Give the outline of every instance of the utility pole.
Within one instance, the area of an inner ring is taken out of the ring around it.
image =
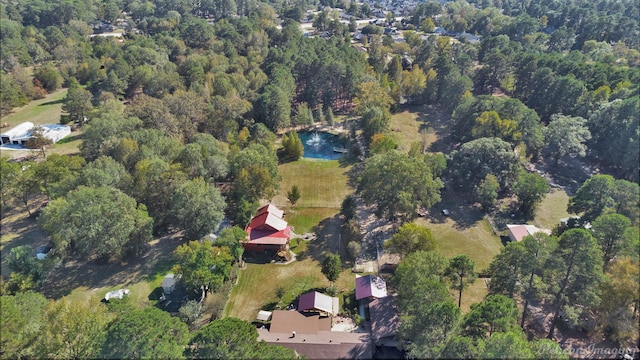
[[[379,275],[380,271],[380,266],[379,255],[380,257],[379,250],[379,242],[377,238],[376,241],[376,245],[377,263],[377,270],[376,275]]]

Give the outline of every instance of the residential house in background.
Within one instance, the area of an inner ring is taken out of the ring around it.
[[[508,235],[511,241],[521,241],[525,236],[532,235],[536,233],[541,232],[551,236],[551,230],[545,229],[540,229],[533,225],[515,225],[507,224],[508,231]]]

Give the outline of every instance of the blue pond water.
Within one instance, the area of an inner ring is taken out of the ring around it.
[[[298,134],[304,146],[304,152],[303,157],[308,158],[331,160],[339,159],[344,154],[339,152],[335,152],[333,148],[344,149],[344,146],[340,140],[339,136],[324,132],[299,132]]]

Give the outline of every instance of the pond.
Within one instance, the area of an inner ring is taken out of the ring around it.
[[[347,151],[339,136],[324,132],[299,132],[298,134],[304,146],[304,151],[303,158],[311,158],[329,160],[335,160],[340,158]]]

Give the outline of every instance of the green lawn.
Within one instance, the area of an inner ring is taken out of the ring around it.
[[[344,197],[351,192],[347,185],[347,173],[349,168],[340,166],[337,160],[333,161],[302,159],[297,161],[280,165],[279,170],[282,180],[280,184],[280,192],[273,200],[274,204],[279,207],[285,208],[291,206],[286,195],[293,185],[297,185],[300,191],[301,197],[297,203],[295,208],[334,208],[339,209]]]
[[[434,126],[440,128],[442,125],[448,123],[443,119],[440,111],[427,109],[415,106],[406,106],[404,111],[393,114],[390,121],[390,129],[389,134],[397,140],[400,145],[401,152],[408,152],[414,142],[424,143],[427,148],[438,139],[438,135]],[[421,129],[425,134],[420,133]]]
[[[443,222],[434,222],[421,218],[415,221],[421,225],[428,227],[432,232],[436,240],[438,250],[446,257],[450,258],[462,254],[468,255],[476,264],[476,269],[480,271],[486,269],[496,254],[499,253],[503,245],[499,237],[493,234],[486,220],[481,220],[474,225],[463,229],[456,229],[453,220],[448,218]]]
[[[437,244],[437,251],[441,252],[445,257],[450,258],[462,254],[468,255],[475,262],[477,271],[481,271],[487,268],[496,254],[500,252],[502,245],[500,238],[493,233],[487,221],[483,219],[480,211],[467,203],[466,199],[454,192],[442,190],[442,202],[431,210],[433,217],[427,218],[419,218],[416,222],[431,229]],[[394,114],[391,119],[390,128],[390,134],[401,141],[401,150],[405,152],[409,150],[413,142],[425,142],[427,148],[442,137],[448,135],[448,120],[439,109],[429,109],[418,107],[407,107],[404,111]],[[483,279],[478,279],[463,292],[462,303],[463,314],[468,311],[471,304],[479,302],[487,295],[487,289]],[[451,217],[443,217],[438,214],[443,209],[449,209],[452,213]],[[426,135],[422,135],[419,130],[429,123]],[[454,295],[457,303],[457,291]]]
[[[534,223],[537,226],[547,229],[551,229],[560,223],[560,219],[568,217],[571,215],[567,212],[567,208],[569,197],[564,190],[553,189],[553,191],[547,194],[545,198],[537,208]]]
[[[1,118],[2,123],[8,123],[12,127],[20,123],[27,121],[34,123],[36,125],[40,125],[54,123],[59,123],[62,110],[62,101],[67,93],[67,89],[60,89],[53,93],[46,96],[45,98],[29,102],[28,104],[18,109],[13,113]]]
[[[107,279],[98,283],[102,284],[109,283],[109,286],[97,286],[88,280],[89,285],[77,286],[70,291],[70,293],[64,297],[71,301],[81,301],[92,298],[102,299],[107,292],[114,290],[125,288],[130,290],[129,301],[133,304],[141,308],[154,305],[157,301],[150,299],[150,295],[156,288],[160,287],[165,275],[171,271],[172,263],[170,259],[170,254],[161,254],[161,255],[150,259],[143,269],[133,266],[134,269],[128,275],[125,270],[116,271],[109,265],[102,265],[103,276]]]
[[[467,313],[470,309],[471,305],[477,303],[481,302],[486,296],[488,292],[487,286],[485,284],[485,279],[477,278],[475,282],[471,284],[467,288],[463,290],[462,297],[461,309],[463,314]],[[456,304],[457,304],[458,295],[458,291],[452,291],[452,295],[454,296]]]
[[[313,289],[324,289],[330,284],[321,272],[318,262],[307,257],[304,261],[296,261],[287,265],[265,264],[247,264],[246,269],[240,272],[240,277],[233,289],[224,311],[225,317],[234,317],[249,321],[255,320],[258,311],[262,309],[272,310],[278,302],[283,305],[289,304],[301,294]],[[355,277],[349,269],[343,271],[335,286],[347,293],[355,288]],[[285,290],[281,300],[276,295],[276,290],[279,286]]]
[[[302,261],[296,261],[287,265],[265,264],[247,264],[246,269],[240,272],[240,277],[238,282],[234,287],[225,308],[225,316],[238,318],[250,321],[254,320],[259,310],[268,305],[279,301],[276,295],[276,289],[280,287],[284,288],[283,303],[288,303],[302,293],[310,289],[328,286],[328,282],[320,271],[320,265],[315,261],[308,258]]]
[[[307,233],[312,231],[314,226],[316,226],[322,219],[329,218],[339,213],[339,208],[319,208],[304,208],[289,210],[287,213],[286,218],[290,225],[294,226],[294,231],[299,234]]]

